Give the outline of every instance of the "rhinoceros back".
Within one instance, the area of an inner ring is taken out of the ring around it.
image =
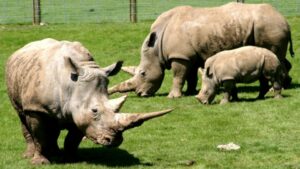
[[[49,113],[49,110],[58,111],[61,107],[62,102],[68,95],[68,93],[63,93],[65,87],[66,91],[71,90],[72,82],[69,77],[70,71],[65,68],[64,61],[64,57],[71,57],[77,60],[83,61],[92,59],[88,51],[81,44],[77,42],[57,41],[53,39],[43,39],[45,40],[36,41],[28,44],[14,53],[12,55],[8,60],[6,66],[6,82],[8,90],[8,94],[15,108],[19,111],[36,111]]]

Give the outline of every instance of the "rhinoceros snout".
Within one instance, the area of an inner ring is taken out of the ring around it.
[[[145,97],[149,97],[153,95],[154,94],[149,94],[148,92],[138,91],[136,91],[136,93],[138,96]]]
[[[96,143],[99,144],[103,145],[107,147],[118,147],[123,141],[123,139],[122,134],[119,134],[114,137],[110,136],[105,136],[97,139]]]

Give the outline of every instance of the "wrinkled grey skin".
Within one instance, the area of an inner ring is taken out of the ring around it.
[[[195,8],[188,6],[177,7],[166,12],[160,15],[152,25],[151,29],[142,46],[141,53],[141,58],[139,66],[130,73],[134,76],[128,80],[114,86],[109,89],[109,93],[120,92],[134,91],[141,96],[149,96],[154,94],[161,86],[164,76],[164,69],[172,69],[173,75],[173,85],[168,97],[174,98],[182,96],[182,89],[186,80],[187,84],[187,89],[186,94],[196,94],[197,78],[197,71],[199,67],[203,67],[207,58],[221,51],[248,45],[263,47],[269,49],[275,53],[282,64],[283,69],[286,76],[291,68],[291,64],[285,57],[289,41],[290,43],[290,52],[292,56],[293,53],[290,28],[285,18],[271,6],[267,4],[253,4],[229,3],[220,7],[208,8]],[[287,75],[284,84],[286,86],[290,85],[291,79]]]
[[[62,129],[67,129],[68,133],[65,139],[64,148],[66,161],[73,159],[79,144],[84,136],[96,143],[111,147],[115,147],[121,144],[123,139],[122,132],[130,128],[141,125],[146,120],[163,115],[171,110],[149,113],[140,114],[128,113],[118,113],[127,96],[109,100],[107,92],[108,76],[115,75],[121,68],[122,62],[118,62],[102,69],[94,61],[89,51],[78,42],[58,41],[51,39],[44,39],[44,40],[33,42],[16,51],[8,60],[6,66],[6,80],[9,97],[21,120],[23,134],[27,144],[27,149],[24,154],[25,157],[32,157],[32,164],[42,164],[49,163],[49,158],[58,155],[59,151],[57,143],[57,139]]]
[[[200,102],[204,104],[208,104],[212,102],[215,97],[218,90],[220,86],[224,86],[224,96],[220,104],[226,103],[232,100],[238,100],[237,92],[236,83],[251,83],[257,80],[261,81],[260,82],[260,92],[258,98],[262,100],[269,89],[268,82],[269,81],[272,83],[275,94],[275,98],[281,98],[281,92],[283,76],[282,75],[282,68],[280,62],[274,53],[264,48],[257,47],[251,46],[247,46],[232,50],[224,51],[216,54],[208,59],[205,64],[205,67],[202,73],[202,85],[201,90],[196,97]]]

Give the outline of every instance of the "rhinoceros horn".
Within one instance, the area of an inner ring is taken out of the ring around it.
[[[133,76],[136,74],[137,67],[135,66],[124,66],[120,69],[123,69],[121,70]]]
[[[110,99],[108,102],[108,105],[107,106],[115,112],[119,112],[119,111],[126,100],[127,96],[128,95],[123,95],[125,96],[122,96],[118,98],[114,99]]]
[[[146,113],[119,113],[115,114],[115,120],[118,122],[119,126],[119,130],[122,131],[135,127],[140,126],[143,122],[151,119],[157,117],[164,115],[172,111],[174,109],[169,109],[165,110],[156,112]]]
[[[120,83],[120,84],[114,86],[108,89],[108,94],[112,94],[118,92],[122,92],[120,93],[125,92],[132,91],[136,89],[137,83],[135,77],[133,77],[125,81]]]

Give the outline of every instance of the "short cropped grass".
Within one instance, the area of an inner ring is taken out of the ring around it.
[[[300,81],[300,38],[300,18],[288,18],[293,32],[293,38],[296,57],[292,59],[288,54],[287,58],[294,64],[290,75],[294,78],[292,87],[283,91],[284,98],[279,100],[272,99],[272,93],[268,93],[266,100],[253,100],[258,94],[257,88],[259,84],[243,85],[239,86],[240,91],[239,96],[242,101],[225,105],[214,104],[207,106],[199,104],[193,96],[170,100],[165,97],[170,89],[172,76],[170,71],[166,71],[166,76],[162,86],[155,97],[145,98],[140,98],[131,92],[127,101],[121,110],[123,112],[146,112],[170,108],[176,108],[173,112],[163,117],[147,122],[140,127],[124,132],[124,143],[118,148],[110,149],[96,145],[87,139],[81,143],[78,154],[80,160],[76,163],[66,164],[55,164],[42,166],[38,168],[56,169],[71,168],[81,169],[120,168],[165,168],[242,169],[300,169],[300,107],[299,103],[300,97],[299,85]],[[21,158],[25,147],[25,143],[21,131],[20,122],[7,97],[4,76],[5,61],[15,50],[32,41],[50,37],[60,40],[80,41],[94,56],[99,66],[106,66],[118,60],[124,60],[124,65],[137,65],[139,61],[140,46],[148,32],[151,22],[143,22],[138,24],[118,23],[71,25],[50,25],[39,27],[34,26],[0,25],[0,125],[0,168],[37,168],[30,164],[29,160]],[[240,151],[230,152],[217,151],[217,145],[233,142],[241,146]],[[110,86],[130,77],[122,72],[110,78]],[[60,146],[62,148],[65,130],[59,139]],[[221,96],[216,97],[216,102],[220,102]],[[115,94],[110,97],[117,97],[122,94]]]

